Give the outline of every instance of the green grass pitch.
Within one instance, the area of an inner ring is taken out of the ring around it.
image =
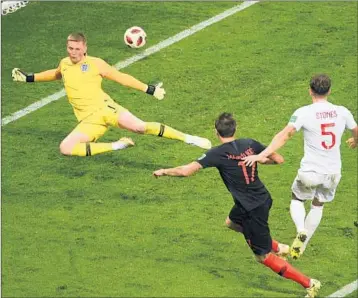
[[[187,179],[164,178],[155,180],[151,175],[155,169],[184,164],[202,156],[203,150],[179,142],[112,129],[101,140],[110,141],[129,135],[138,143],[135,148],[86,158],[72,158],[61,156],[58,149],[59,143],[77,124],[68,100],[63,98],[3,127],[1,140],[2,250],[2,297],[303,297],[306,291],[298,285],[281,278],[265,267],[257,264],[243,237],[225,228],[224,220],[232,205],[232,200],[215,169],[207,170]],[[263,2],[254,5],[122,70],[146,82],[162,80],[167,93],[166,100],[159,102],[148,96],[107,81],[102,86],[116,101],[144,120],[162,122],[185,132],[210,138],[217,145],[212,125],[218,114],[225,111],[233,112],[239,123],[239,136],[253,138],[267,144],[275,133],[284,126],[295,109],[310,102],[307,83],[312,74],[326,72],[331,76],[333,83],[331,102],[349,107],[357,120],[357,2]],[[122,34],[130,26],[141,25],[148,34],[148,47],[238,4],[233,2],[86,2],[31,2],[25,8],[1,18],[2,26],[2,118],[61,89],[61,82],[34,84],[16,84],[11,81],[11,68],[16,67],[35,72],[56,67],[60,59],[65,56],[65,39],[71,31],[82,30],[88,35],[89,55],[102,57],[112,65],[143,51],[126,48]],[[307,274],[322,281],[321,298],[357,279],[357,228],[353,225],[357,217],[357,150],[348,150],[344,142],[350,136],[346,132],[342,145],[343,176],[333,203],[325,205],[323,218],[302,259],[294,262],[296,267]],[[280,151],[287,161],[282,166],[260,167],[260,175],[275,199],[269,222],[273,237],[289,245],[295,236],[295,230],[289,214],[290,188],[303,153],[302,136],[300,132]]]

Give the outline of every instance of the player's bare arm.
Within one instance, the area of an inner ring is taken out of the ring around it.
[[[348,144],[349,148],[353,148],[351,149],[357,148],[358,138],[358,126],[356,126],[356,127],[352,129],[352,137],[347,140],[346,143]]]
[[[98,58],[97,60],[97,64],[100,71],[101,76],[108,79],[116,82],[124,86],[128,87],[144,92],[153,96],[160,100],[164,98],[165,90],[159,85],[155,86],[146,84],[142,82],[130,75],[121,72],[111,66],[103,60]]]
[[[268,147],[258,155],[261,157],[267,157],[284,146],[289,139],[296,133],[296,128],[292,125],[288,124],[285,128],[275,135]]]
[[[277,164],[281,164],[285,161],[284,160],[283,156],[275,152],[273,153],[267,157],[264,158],[259,161],[260,164],[271,165]]]
[[[52,69],[48,70],[38,73],[27,73],[18,68],[14,68],[12,71],[12,77],[14,81],[23,82],[40,82],[53,81],[61,79],[62,77],[60,69],[60,66],[55,69]]]
[[[263,158],[266,158],[285,145],[288,140],[296,133],[296,128],[292,125],[288,124],[285,128],[275,135],[270,144],[266,149],[259,154],[257,155],[251,155],[244,158],[243,159],[245,163],[247,166],[251,166],[256,162],[261,162],[261,163],[266,160]]]
[[[203,168],[202,167],[199,163],[195,161],[189,164],[181,166],[175,167],[176,168],[161,169],[154,171],[153,174],[156,178],[160,176],[172,176],[187,177],[192,175],[196,172]]]

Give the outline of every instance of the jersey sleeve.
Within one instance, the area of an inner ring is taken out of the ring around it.
[[[266,149],[266,146],[255,140],[252,140],[251,144],[250,145],[253,150],[254,150],[254,154],[259,154]]]
[[[62,58],[58,64],[58,68],[61,68],[63,63],[65,62],[66,58],[67,57],[63,58]]]
[[[218,159],[217,155],[214,150],[210,150],[208,151],[196,160],[203,168],[214,167],[218,166],[217,165],[217,159]]]
[[[304,110],[301,108],[299,108],[293,113],[288,123],[288,125],[291,125],[295,127],[296,131],[299,131],[302,127],[304,123]]]
[[[57,69],[56,67],[55,74],[57,79],[61,79],[62,78],[61,67],[62,69],[62,64],[64,59],[61,59],[59,63],[58,64]]]
[[[104,77],[106,77],[113,72],[115,72],[115,68],[111,67],[107,62],[100,58],[94,57],[93,56],[93,60],[97,68],[100,75]]]
[[[345,109],[346,114],[345,116],[346,122],[345,126],[346,128],[351,130],[357,126],[357,124],[351,112],[347,109]]]

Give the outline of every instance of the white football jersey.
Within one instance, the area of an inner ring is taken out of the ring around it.
[[[341,139],[345,128],[353,130],[357,125],[351,112],[346,108],[342,106],[338,106],[326,101],[320,101],[303,107],[296,110],[291,117],[289,124],[294,126],[297,132],[303,128],[304,138],[304,156],[301,161],[300,169],[303,171],[312,171],[323,174],[337,174],[341,172],[341,158],[340,151]]]

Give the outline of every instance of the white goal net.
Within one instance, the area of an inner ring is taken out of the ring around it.
[[[10,13],[12,13],[23,7],[25,7],[28,3],[30,1],[1,1],[1,3],[2,15],[6,15]]]

